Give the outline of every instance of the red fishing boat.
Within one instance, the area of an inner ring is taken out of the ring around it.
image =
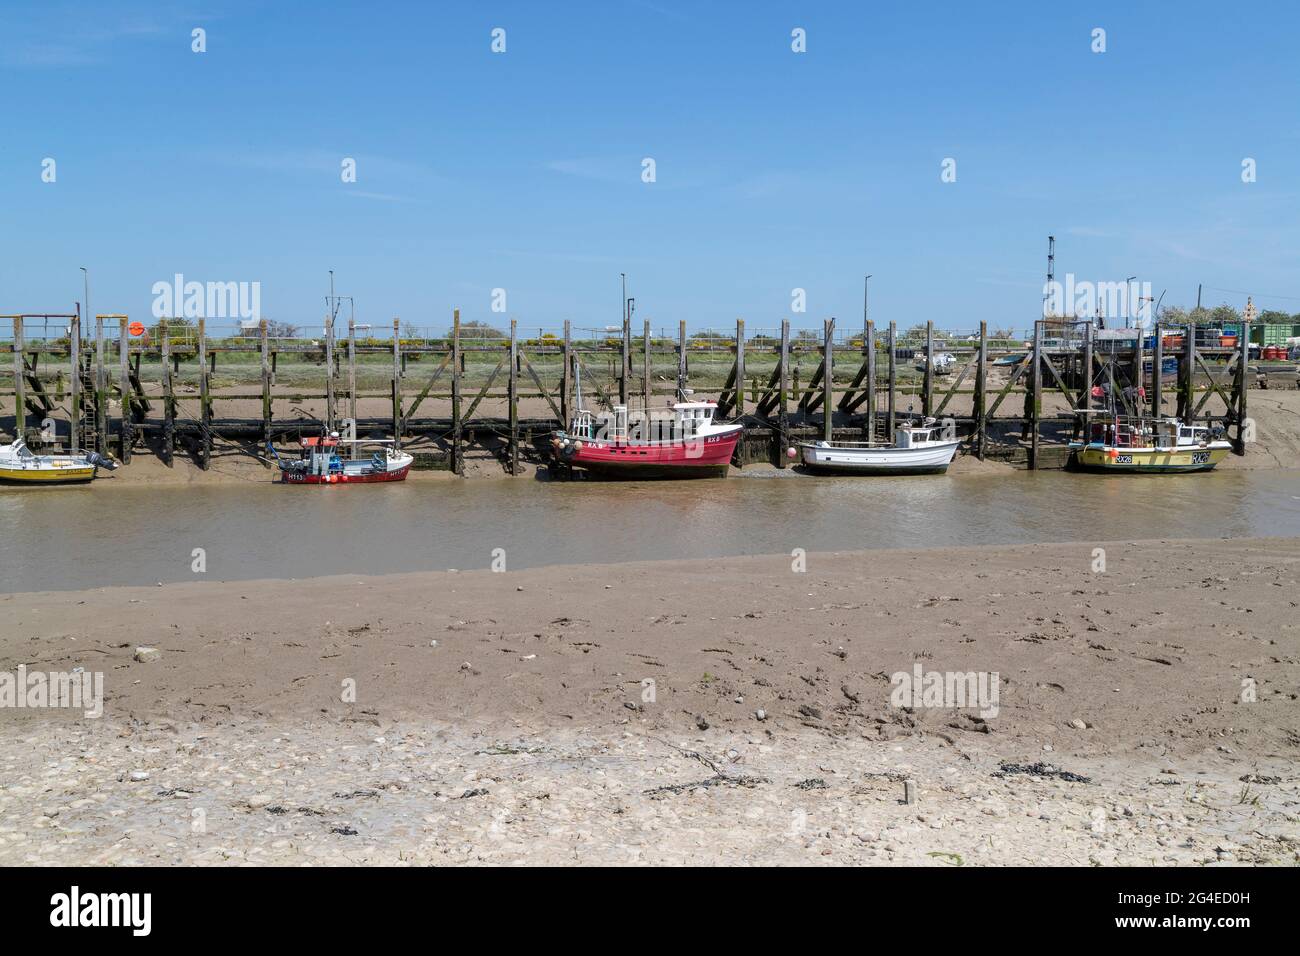
[[[299,459],[283,460],[268,442],[268,451],[276,460],[281,470],[280,482],[294,484],[332,484],[400,481],[406,478],[414,457],[398,449],[391,440],[341,440],[336,432],[331,432],[328,436],[303,438],[301,442],[301,455]],[[368,458],[342,457],[339,446],[356,446],[362,444],[373,444],[383,446]]]
[[[742,429],[740,424],[716,424],[712,421],[718,404],[705,401],[684,401],[670,405],[668,417],[646,414],[630,424],[626,405],[614,406],[610,415],[598,416],[580,409],[569,429],[553,432],[551,446],[556,461],[571,468],[580,468],[603,477],[668,479],[725,476]]]

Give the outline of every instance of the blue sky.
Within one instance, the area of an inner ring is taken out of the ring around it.
[[[1296,69],[1300,14],[1294,4],[1256,3],[1235,13],[1221,4],[689,3],[684,0],[608,0],[602,3],[83,3],[10,1],[0,11],[0,311],[62,311],[81,297],[81,265],[91,269],[93,309],[149,317],[153,284],[180,272],[193,281],[260,281],[263,313],[276,320],[315,325],[333,268],[340,293],[355,296],[359,321],[445,329],[454,306],[467,318],[552,329],[568,317],[580,328],[618,322],[619,272],[654,328],[726,328],[743,316],[752,330],[861,320],[862,275],[871,272],[871,315],[881,323],[1027,327],[1039,310],[1048,233],[1058,236],[1057,273],[1102,282],[1137,274],[1170,304],[1193,305],[1200,281],[1208,304],[1243,304],[1247,290],[1261,307],[1300,312],[1300,70]],[[807,313],[791,314],[791,289],[807,289]],[[508,313],[490,312],[492,289],[506,289]],[[191,53],[192,28],[207,30],[207,53]],[[357,160],[357,183],[341,182],[342,158]],[[793,28],[807,30],[807,53],[791,52]],[[941,162],[957,159],[957,182],[940,182]],[[1257,182],[1241,182],[1243,157],[1256,159]],[[41,182],[43,158],[57,160],[57,182]],[[1092,53],[1092,28],[1106,29],[1106,53]],[[491,30],[506,30],[506,53],[491,52]],[[655,159],[657,182],[641,182],[643,157]]]

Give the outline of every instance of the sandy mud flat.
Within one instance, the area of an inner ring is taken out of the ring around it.
[[[0,708],[0,863],[548,863],[1285,864],[1300,862],[1300,539],[1121,542],[807,555],[805,572],[790,555],[620,565],[176,585],[0,595],[0,672],[102,673],[103,717],[35,708]],[[899,700],[900,674],[997,674],[997,700]]]

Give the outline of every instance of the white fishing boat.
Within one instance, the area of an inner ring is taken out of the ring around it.
[[[38,454],[31,451],[23,440],[19,439],[12,444],[0,445],[0,482],[54,484],[87,482],[95,478],[97,469],[102,467],[112,470],[117,467],[117,463],[94,452],[74,454]]]
[[[944,438],[939,427],[928,419],[924,424],[900,426],[896,429],[894,445],[871,442],[827,442],[803,443],[799,445],[803,464],[809,471],[846,474],[891,474],[900,475],[944,473],[951,462],[960,443],[957,439]]]

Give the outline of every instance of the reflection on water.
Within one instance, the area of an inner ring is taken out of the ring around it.
[[[718,481],[639,483],[548,483],[519,479],[424,482],[332,488],[301,488],[259,483],[214,487],[113,487],[110,481],[58,489],[0,488],[0,592],[194,580],[190,557],[195,547],[206,550],[207,579],[299,578],[326,574],[486,568],[494,548],[505,548],[509,568],[554,564],[587,563],[812,551],[1116,539],[1300,535],[1300,479],[1288,472],[1227,472],[1182,476],[1113,476],[1017,472],[989,477],[795,478],[764,473]]]

